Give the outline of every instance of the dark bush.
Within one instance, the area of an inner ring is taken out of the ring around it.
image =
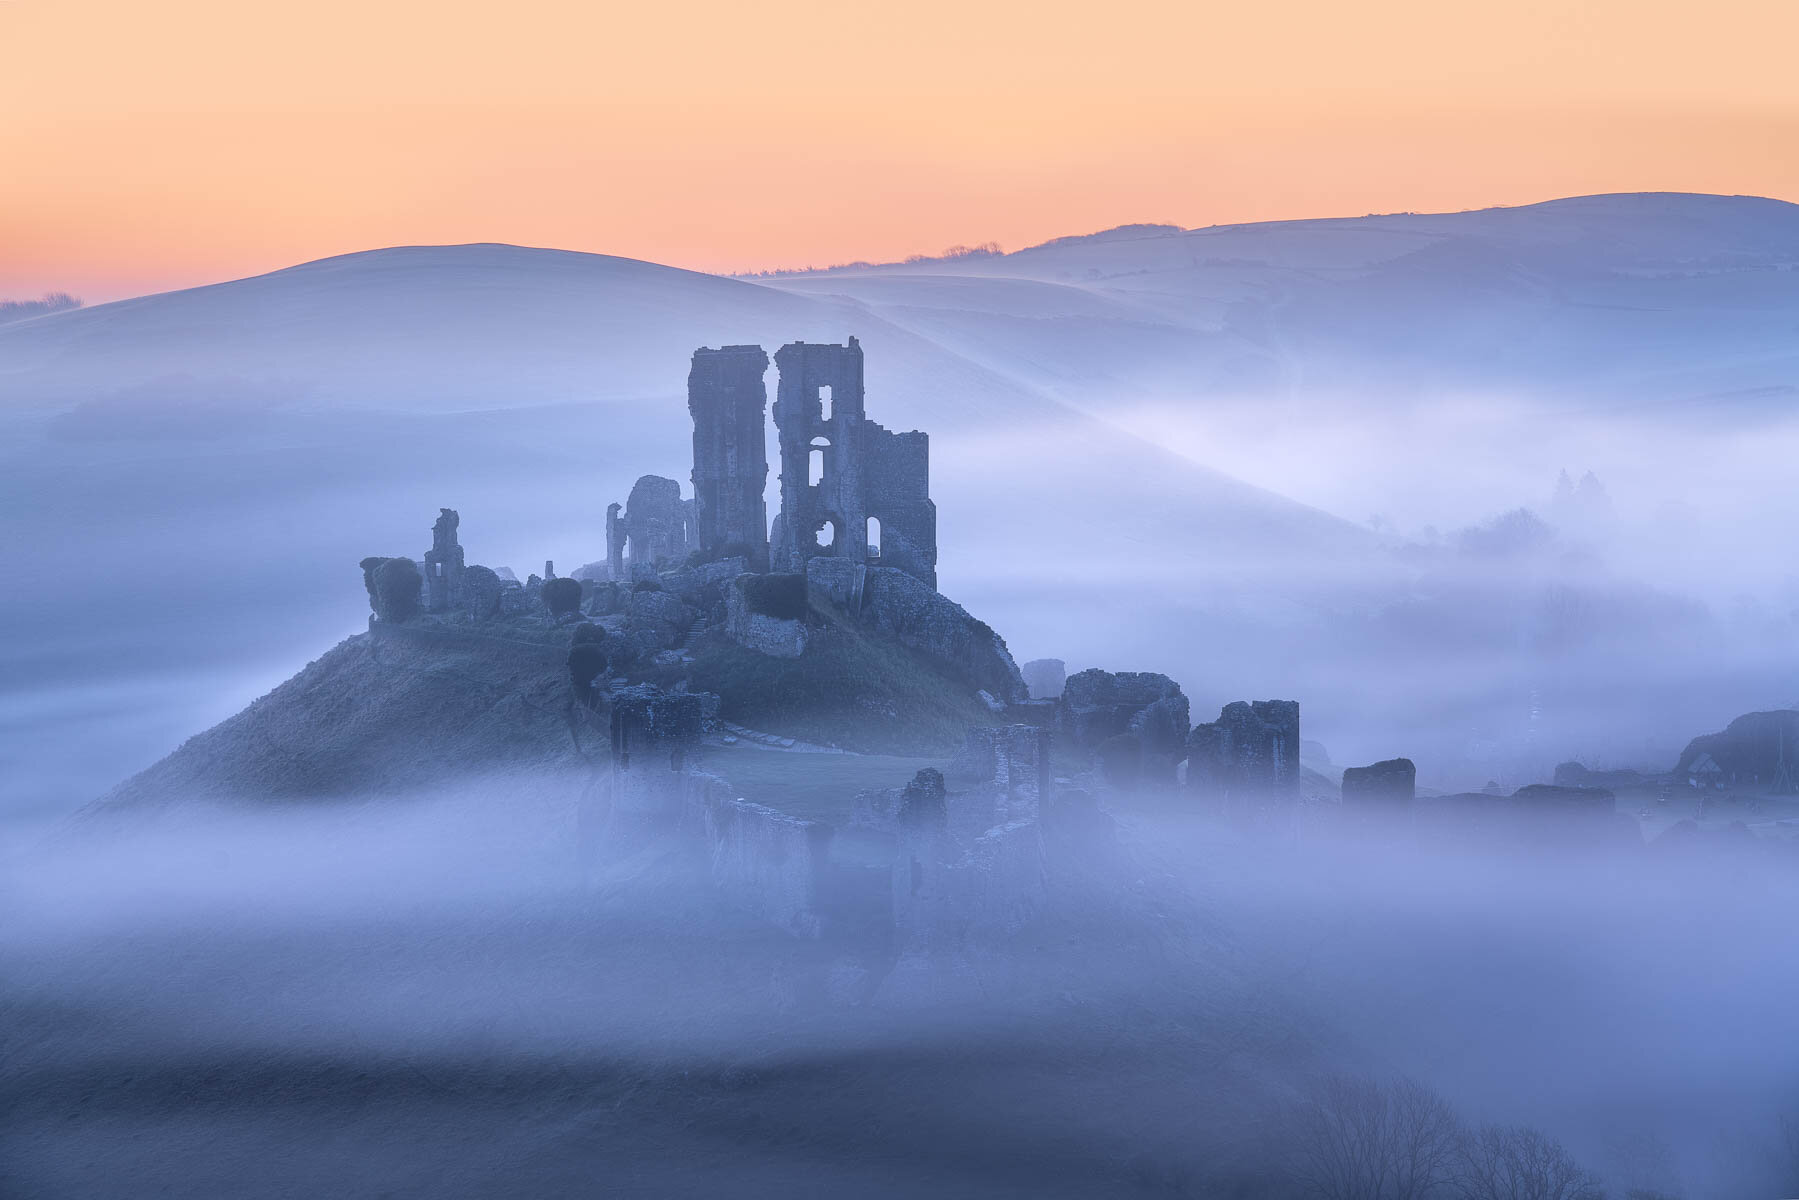
[[[633,593],[659,592],[664,590],[661,584],[658,580],[647,579],[635,582],[632,587]]]
[[[568,577],[558,577],[547,581],[542,585],[542,598],[546,608],[553,617],[559,618],[577,613],[580,608],[582,598],[580,582]]]
[[[380,611],[376,582],[376,572],[389,559],[379,556],[370,556],[363,559],[360,564],[371,608],[379,617]]]
[[[798,574],[745,575],[742,582],[748,607],[753,613],[783,620],[802,620],[808,612],[806,577]]]
[[[605,631],[591,622],[582,622],[574,627],[571,636],[571,646],[592,643],[603,643],[605,639]]]
[[[482,565],[471,565],[465,568],[462,578],[462,600],[465,610],[472,620],[487,620],[499,615],[503,585],[496,572]]]
[[[602,644],[614,669],[623,672],[639,662],[642,656],[638,647],[632,640],[617,633],[607,633]]]
[[[595,642],[581,642],[572,646],[567,661],[571,681],[577,693],[584,701],[590,697],[594,681],[604,674],[609,664],[609,659],[602,645]]]
[[[374,571],[374,603],[376,614],[381,620],[399,623],[415,617],[420,609],[423,578],[417,565],[409,558],[399,557],[384,560]]]

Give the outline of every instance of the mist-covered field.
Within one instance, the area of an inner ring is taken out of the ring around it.
[[[1775,1196],[1792,1187],[1795,1050],[1785,1031],[1795,981],[1785,917],[1796,899],[1791,857],[1467,851],[1396,840],[1263,840],[1185,815],[1161,797],[1128,808],[1120,859],[1060,885],[1038,919],[1014,938],[969,952],[932,992],[867,989],[876,946],[796,941],[723,908],[679,856],[654,850],[594,868],[576,860],[556,779],[496,777],[377,805],[198,810],[154,826],[92,831],[9,871],[4,893],[4,1186],[15,1196],[1058,1195],[1293,1196],[1317,1141],[1305,1117],[1335,1076],[1430,1087],[1463,1125],[1538,1129],[1614,1195]]]

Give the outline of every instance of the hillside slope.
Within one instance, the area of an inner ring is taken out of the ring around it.
[[[282,801],[389,797],[472,774],[513,767],[554,770],[581,766],[565,715],[569,688],[564,673],[540,655],[520,655],[500,644],[444,647],[364,635],[345,640],[243,711],[191,739],[161,761],[112,790],[96,807],[111,810],[176,802]],[[604,744],[587,747],[604,759]]]
[[[1755,197],[1648,193],[1578,197],[1520,207],[1447,214],[1399,214],[1202,228],[1138,227],[1053,242],[1006,255],[843,269],[770,281],[795,295],[857,298],[884,317],[992,366],[1101,406],[1129,399],[1134,389],[1280,393],[1296,388],[1337,395],[1364,390],[1409,400],[1440,390],[1501,385],[1539,390],[1562,404],[1700,401],[1725,392],[1772,387],[1767,404],[1799,394],[1792,334],[1799,316],[1799,205]]]

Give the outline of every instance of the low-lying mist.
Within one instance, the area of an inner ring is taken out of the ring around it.
[[[1434,1088],[1467,1126],[1531,1126],[1612,1187],[1694,1198],[1784,1195],[1794,1166],[1781,1124],[1799,1109],[1799,1052],[1781,1035],[1799,973],[1783,918],[1799,898],[1791,856],[1452,848],[1403,838],[1246,835],[1183,811],[1178,800],[1141,796],[1123,813],[1123,853],[1056,887],[1044,912],[1014,937],[961,949],[928,1000],[881,988],[884,948],[851,940],[795,941],[724,907],[673,844],[592,862],[576,857],[571,779],[497,777],[375,804],[320,803],[92,816],[7,870],[0,894],[4,1190],[31,1197],[172,1195],[531,1196],[577,1191],[614,1195],[1301,1195],[1292,1173],[1311,1151],[1295,1119],[1335,1076]]]

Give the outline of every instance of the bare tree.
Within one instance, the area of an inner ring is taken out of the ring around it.
[[[1433,1090],[1410,1078],[1400,1078],[1389,1086],[1390,1119],[1389,1123],[1392,1163],[1391,1185],[1386,1195],[1395,1200],[1423,1200],[1439,1192],[1451,1175],[1455,1151],[1463,1132],[1459,1119],[1445,1100]]]
[[[1293,1182],[1304,1194],[1324,1200],[1427,1200],[1448,1181],[1461,1130],[1453,1111],[1439,1095],[1415,1081],[1404,1078],[1387,1085],[1366,1077],[1334,1076],[1321,1080],[1307,1099],[1292,1112],[1288,1128],[1288,1168]]]
[[[1453,1184],[1458,1200],[1603,1200],[1604,1194],[1597,1180],[1574,1160],[1560,1143],[1529,1127],[1489,1126],[1462,1138]]]

